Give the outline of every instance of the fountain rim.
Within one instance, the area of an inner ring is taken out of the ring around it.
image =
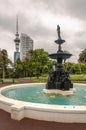
[[[3,95],[2,94],[3,91],[8,89],[17,88],[21,86],[24,86],[22,87],[29,85],[27,86],[33,85],[44,84],[46,83],[28,83],[24,84],[19,84],[6,86],[2,88],[0,88],[0,108],[10,113],[11,113],[11,118],[16,120],[20,120],[25,117],[36,119],[40,120],[50,121],[63,122],[74,122],[72,121],[77,122],[77,123],[79,122],[83,123],[85,122],[86,124],[86,119],[80,120],[80,116],[77,120],[77,121],[75,120],[75,116],[73,120],[72,119],[71,117],[71,120],[67,119],[66,121],[66,119],[63,121],[62,119],[60,120],[56,118],[54,119],[49,117],[49,115],[56,114],[61,113],[59,114],[63,113],[71,115],[71,114],[75,114],[77,116],[76,114],[82,115],[86,117],[86,106],[81,106],[69,105],[71,106],[65,105],[58,105],[42,104],[38,103],[26,102],[13,99],[6,97]],[[41,115],[42,116],[46,115],[47,113],[49,118],[44,119],[46,118],[43,117],[42,119],[39,118],[41,118],[39,113],[41,112],[45,114]],[[32,115],[28,115],[29,110],[30,111],[34,113]],[[76,84],[86,86],[86,84],[76,83],[74,84]],[[37,113],[38,113],[38,117],[37,115],[33,115]],[[16,113],[18,114],[16,115],[15,113]],[[14,111],[18,111],[16,112]],[[21,114],[22,113],[24,114]]]

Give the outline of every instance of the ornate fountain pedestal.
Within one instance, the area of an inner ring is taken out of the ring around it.
[[[60,35],[60,27],[58,24],[57,27],[58,40],[55,41],[56,44],[58,44],[58,48],[57,53],[51,54],[49,56],[50,58],[58,60],[57,61],[57,65],[55,70],[52,70],[52,71],[49,75],[48,81],[46,85],[46,89],[43,91],[46,93],[52,93],[66,95],[70,95],[74,93],[76,91],[73,89],[73,85],[70,79],[69,80],[69,76],[68,72],[63,69],[63,65],[62,64],[63,60],[65,60],[69,58],[71,58],[69,57],[73,55],[67,52],[64,52],[62,49],[61,45],[66,41],[62,39]]]

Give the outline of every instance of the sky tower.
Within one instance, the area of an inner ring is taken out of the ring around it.
[[[20,59],[19,44],[20,42],[18,31],[18,15],[16,18],[16,35],[15,33],[16,38],[14,39],[15,45],[14,60],[14,64],[18,59]]]

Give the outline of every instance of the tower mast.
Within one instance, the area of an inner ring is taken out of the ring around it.
[[[18,14],[16,17],[16,32],[18,35]]]
[[[18,30],[18,16],[16,16],[16,32],[14,42],[15,42],[15,46],[14,59],[14,64],[19,58],[20,60],[20,57],[19,46],[20,40]]]
[[[15,33],[16,38],[14,39],[16,52],[19,52],[19,44],[20,42],[18,30],[18,15],[16,18],[16,35]]]

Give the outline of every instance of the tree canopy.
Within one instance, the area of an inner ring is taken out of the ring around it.
[[[51,66],[52,62],[49,58],[48,56],[48,52],[44,51],[44,49],[37,49],[29,51],[27,57],[23,60],[21,61],[17,61],[15,65],[15,70],[17,78],[18,76],[21,77],[35,76],[39,77],[41,74],[45,73],[49,73]]]
[[[6,50],[4,49],[2,50],[0,50],[0,75],[1,79],[3,77],[17,77],[15,78],[22,77],[26,77],[30,76],[28,77],[36,76],[37,78],[42,75],[45,74],[49,74],[49,73],[51,70],[53,64],[57,65],[56,61],[53,61],[49,59],[48,52],[44,51],[44,49],[40,49],[30,50],[28,53],[27,57],[23,60],[16,60],[18,61],[14,64],[14,68],[8,68],[8,65],[13,63],[11,61],[8,57],[8,54]],[[79,58],[79,62],[81,63],[72,63],[68,62],[64,63],[64,68],[69,72],[75,74],[79,74],[83,73],[86,74],[86,49],[85,49],[80,53]]]
[[[0,77],[3,77],[4,78],[7,72],[7,70],[8,64],[12,63],[10,59],[9,60],[7,50],[3,49],[1,50],[0,51]]]
[[[79,62],[84,63],[86,64],[86,47],[79,55]]]

